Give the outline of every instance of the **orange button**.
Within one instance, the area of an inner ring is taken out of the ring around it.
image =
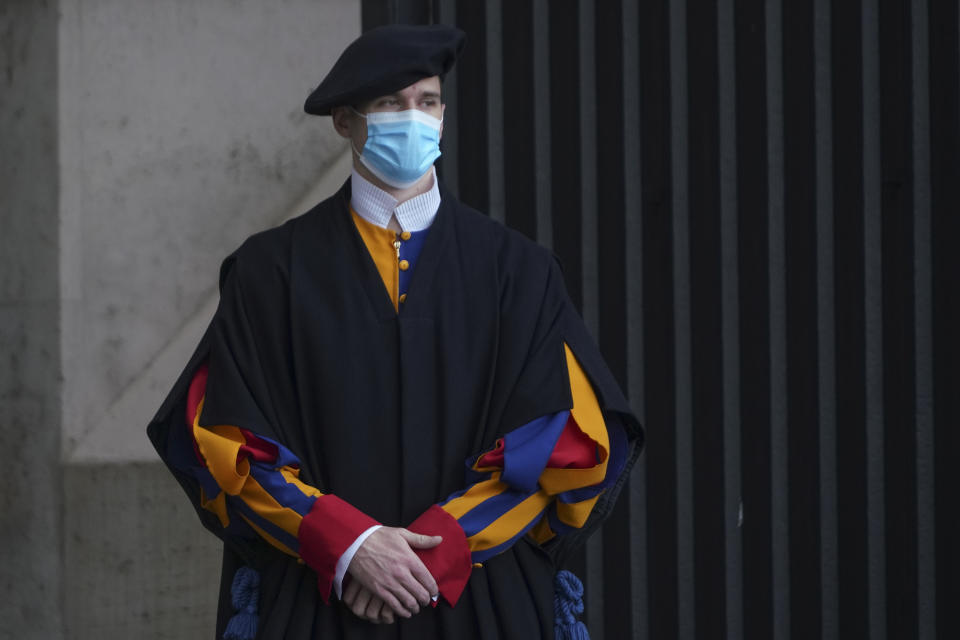
[[[404,293],[399,296],[399,301],[400,303],[404,303],[406,301],[407,295],[408,294]]]
[[[399,263],[399,269],[403,271],[406,271],[409,267],[409,262],[406,260],[401,260]]]
[[[400,238],[404,241],[408,241],[411,237],[412,234],[408,231],[404,231],[400,234]]]

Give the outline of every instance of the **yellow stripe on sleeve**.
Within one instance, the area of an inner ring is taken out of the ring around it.
[[[200,400],[193,425],[193,434],[208,469],[222,490],[231,495],[239,495],[249,474],[249,460],[243,459],[238,465],[237,458],[240,447],[246,442],[238,427],[223,425],[206,428],[198,425],[203,406],[203,400]]]
[[[512,538],[532,521],[537,518],[550,503],[552,498],[539,490],[499,517],[484,529],[467,539],[468,545],[471,551],[480,551],[494,547]]]
[[[217,516],[220,523],[224,528],[228,527],[230,522],[226,504],[226,495],[222,490],[214,498],[210,500],[201,486],[200,504],[204,509],[213,513]]]
[[[317,489],[303,482],[299,478],[299,469],[294,469],[286,466],[279,469],[286,482],[295,486],[305,495],[318,498],[323,496],[324,494]]]
[[[600,494],[584,501],[573,503],[569,503],[557,502],[557,515],[560,520],[566,524],[573,527],[580,528],[585,524]]]
[[[279,550],[291,556],[299,559],[299,555],[293,551],[288,547],[272,536],[248,518],[242,514],[240,514],[242,519],[266,541]]]
[[[539,544],[544,544],[556,535],[549,526],[548,518],[544,515],[536,525],[526,534],[532,539]]]
[[[456,519],[459,519],[475,507],[486,500],[502,493],[509,488],[505,483],[499,481],[500,473],[493,473],[491,478],[474,484],[462,495],[449,501],[440,507]]]
[[[282,505],[251,476],[247,479],[242,492],[238,495],[249,507],[261,517],[282,529],[293,536],[297,537],[302,516],[294,510]]]
[[[571,413],[582,431],[596,442],[602,450],[602,458],[605,462],[609,447],[609,439],[603,416],[591,384],[570,348],[565,343],[564,346],[573,402]]]

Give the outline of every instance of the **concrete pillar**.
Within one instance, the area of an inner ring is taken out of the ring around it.
[[[57,64],[57,8],[54,2],[0,3],[0,450],[5,465],[0,480],[0,632],[16,631],[13,637],[28,639],[57,638],[61,625],[61,476],[59,462],[61,389],[58,251]]]
[[[219,544],[199,524],[183,493],[156,458],[144,428],[187,359],[215,305],[218,263],[249,234],[303,211],[348,177],[344,142],[332,130],[329,119],[305,116],[301,104],[346,44],[360,32],[360,0],[208,0],[63,0],[0,3],[0,386],[0,448],[8,466],[0,481],[0,635],[9,631],[17,638],[190,638],[212,636],[219,568]]]

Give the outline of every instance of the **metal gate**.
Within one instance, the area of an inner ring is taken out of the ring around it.
[[[960,637],[960,627],[947,596],[958,570],[960,524],[952,487],[958,484],[958,301],[960,201],[958,6],[956,0],[658,0],[641,2],[594,0],[363,0],[364,28],[387,22],[456,24],[469,33],[466,53],[445,85],[446,115],[441,175],[459,198],[554,249],[563,262],[569,290],[647,429],[647,449],[617,510],[572,567],[586,580],[588,624],[593,638],[920,639]]]

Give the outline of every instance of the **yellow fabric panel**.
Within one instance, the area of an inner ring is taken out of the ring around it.
[[[569,503],[557,502],[557,516],[563,522],[573,527],[580,528],[585,524],[600,494],[592,498],[576,503]]]
[[[302,492],[306,495],[314,497],[320,497],[324,495],[317,489],[299,480],[299,469],[294,469],[285,466],[279,470],[281,474],[287,482],[294,485]]]
[[[354,222],[367,249],[376,266],[395,309],[398,310],[399,281],[399,269],[395,247],[396,235],[393,231],[379,227],[365,220],[354,211],[351,206],[351,212]]]
[[[592,387],[576,358],[568,346],[564,344],[568,372],[573,400],[573,405],[571,412],[581,430],[598,444],[601,449],[601,458],[605,463],[609,450],[609,439],[602,413]]]
[[[589,469],[544,469],[539,480],[540,486],[548,493],[552,495],[575,489],[591,486],[599,483],[604,479],[606,471],[606,461]]]
[[[201,492],[200,501],[203,508],[215,514],[218,518],[221,525],[225,528],[229,525],[230,521],[227,510],[226,503],[226,494],[221,490],[216,497],[209,500],[201,486]]]
[[[225,425],[206,428],[199,426],[199,420],[203,406],[203,399],[198,406],[193,426],[193,435],[209,470],[219,486],[227,493],[231,495],[239,494],[249,474],[249,461],[245,459],[238,464],[237,457],[240,447],[245,441],[238,427]]]
[[[289,555],[299,559],[299,555],[258,526],[248,518],[241,514],[241,516],[245,522],[270,544],[281,551]]]
[[[571,413],[579,429],[596,443],[599,449],[600,463],[588,469],[562,469],[548,468],[543,471],[539,481],[542,488],[549,494],[555,494],[600,483],[605,477],[609,452],[609,437],[603,416],[591,384],[569,347],[564,344],[568,372],[573,403]]]
[[[551,498],[542,491],[538,491],[513,508],[502,515],[484,529],[467,539],[470,551],[484,550],[498,545],[513,537],[540,514],[551,503]]]
[[[505,491],[509,487],[504,483],[499,481],[500,473],[494,473],[491,478],[477,483],[472,486],[462,495],[449,501],[440,507],[456,519],[460,518],[480,503]]]
[[[548,518],[544,515],[540,520],[527,534],[530,538],[539,544],[543,544],[551,539],[556,535],[549,526]]]

